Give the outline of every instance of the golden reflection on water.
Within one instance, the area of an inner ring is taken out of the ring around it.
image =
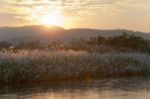
[[[131,78],[113,79],[109,79],[103,80],[105,79],[97,80],[93,80],[86,82],[68,82],[52,84],[52,85],[47,84],[37,85],[33,86],[33,85],[8,87],[0,88],[0,99],[150,99],[150,77],[146,78],[144,77],[140,78]]]
[[[79,92],[81,91],[69,92],[63,92],[47,93],[39,93],[28,95],[12,95],[5,97],[7,96],[1,96],[0,99],[149,99],[150,97],[150,92],[144,91],[140,91],[136,92],[132,91],[120,91],[122,90],[114,91],[108,90],[100,92],[97,90],[86,90],[88,91]]]

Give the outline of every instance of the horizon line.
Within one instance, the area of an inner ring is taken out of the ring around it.
[[[85,29],[98,30],[122,30],[127,31],[136,32],[149,33],[150,35],[150,32],[143,31],[137,30],[128,29],[124,28],[106,28],[102,29],[98,28],[86,27],[80,27],[82,28],[78,27],[70,28],[65,28],[61,26],[53,25],[45,26],[47,25],[37,24],[30,24],[32,25],[28,24],[30,25],[25,25],[11,26],[0,26],[0,28],[16,28],[29,27],[35,26],[48,27],[56,27],[61,28],[65,30],[79,29]]]

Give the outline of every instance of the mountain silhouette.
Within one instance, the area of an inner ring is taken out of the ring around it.
[[[47,27],[40,25],[30,25],[32,26],[15,27],[0,27],[0,40],[3,41],[8,41],[14,43],[19,43],[21,41],[32,41],[39,40],[44,43],[49,43],[53,41],[58,41],[58,40],[63,42],[66,43],[70,42],[73,38],[78,38],[89,39],[90,37],[103,36],[105,37],[116,36],[122,35],[123,32],[130,33],[128,34],[133,34],[137,36],[141,36],[146,39],[149,39],[150,41],[150,35],[149,33],[137,32],[129,30],[118,29],[116,30],[107,30],[89,29],[82,29],[78,28],[74,29],[64,29],[60,27],[56,26]]]

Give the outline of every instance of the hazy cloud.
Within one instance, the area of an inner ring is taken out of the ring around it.
[[[149,23],[148,25],[150,26],[150,18],[149,20],[150,14],[150,0],[0,0],[0,7],[1,5],[0,13],[0,18],[2,19],[1,17],[5,18],[4,16],[12,16],[12,20],[26,20],[32,22],[33,20],[32,18],[36,16],[41,16],[50,13],[58,15],[60,14],[66,17],[67,17],[68,20],[72,20],[74,21],[81,20],[85,21],[87,19],[92,22],[92,20],[97,20],[97,23],[94,24],[96,24],[103,22],[103,24],[107,23],[107,20],[109,20],[110,22],[114,22],[111,20],[117,20],[119,25],[120,24],[125,24],[121,21],[118,21],[119,20],[131,21],[132,19],[137,24],[139,23],[144,24],[145,21]],[[10,20],[11,17],[9,17]],[[140,22],[143,21],[143,23]],[[106,21],[102,21],[105,20],[106,20]]]

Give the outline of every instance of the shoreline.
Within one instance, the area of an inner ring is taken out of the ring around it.
[[[17,52],[0,52],[0,82],[3,83],[10,83],[17,82],[15,83],[28,82],[34,82],[63,80],[80,79],[84,79],[112,77],[127,76],[146,75],[150,74],[150,55],[145,53],[130,53],[116,52],[94,53],[90,53],[86,51],[61,51],[31,50],[32,51],[26,50],[21,50]]]
[[[25,84],[29,85],[27,84],[31,85],[34,84],[32,85],[37,84],[51,84],[49,85],[54,84],[60,83],[71,82],[87,82],[95,80],[99,80],[112,79],[118,79],[119,78],[123,79],[126,78],[124,79],[129,78],[130,79],[131,78],[146,77],[150,77],[150,75],[146,74],[147,75],[141,74],[137,74],[139,75],[129,75],[131,76],[127,75],[114,76],[110,76],[96,77],[87,77],[89,78],[85,77],[86,78],[82,77],[78,77],[63,79],[55,79],[51,80],[53,79],[49,80],[41,81],[36,81],[22,82],[12,82],[4,83],[0,83],[0,85],[5,85],[3,86],[8,85],[27,85]]]

